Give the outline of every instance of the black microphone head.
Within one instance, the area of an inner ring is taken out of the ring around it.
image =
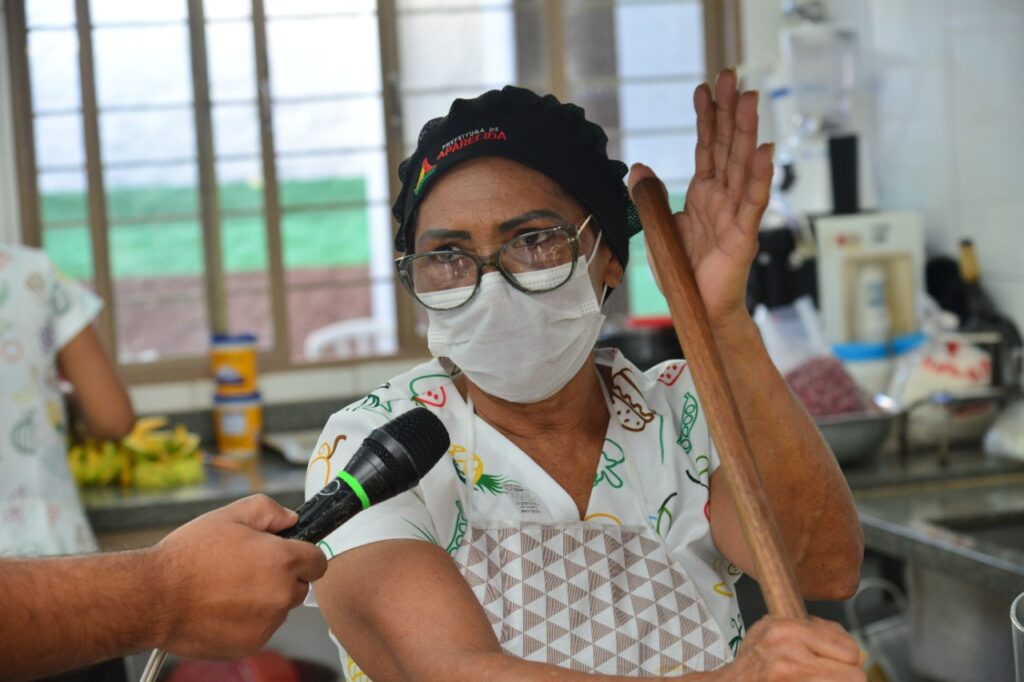
[[[317,542],[368,506],[382,502],[414,487],[436,464],[449,449],[450,441],[446,428],[438,418],[426,408],[419,407],[399,415],[392,421],[372,431],[353,455],[341,474],[298,509],[299,519],[296,525],[277,534],[283,537]]]
[[[400,415],[380,428],[401,444],[411,457],[412,463],[419,477],[426,475],[449,449],[450,439],[446,428],[439,418],[426,408],[417,407]]]

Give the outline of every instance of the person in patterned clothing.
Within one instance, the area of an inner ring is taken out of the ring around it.
[[[92,438],[116,440],[128,434],[136,418],[127,393],[91,324],[102,308],[102,301],[84,286],[60,273],[43,250],[22,246],[0,244],[0,439],[0,556],[36,556],[89,553],[99,549],[79,500],[78,491],[67,462],[68,419],[58,379],[61,374],[73,388],[73,395]]]
[[[452,448],[414,489],[363,512],[322,541],[329,571],[315,585],[315,598],[339,644],[349,679],[525,680],[695,675],[724,680],[863,680],[856,644],[833,623],[766,618],[745,633],[733,586],[743,571],[757,578],[686,361],[672,361],[642,373],[614,349],[594,350],[607,294],[621,282],[638,221],[623,180],[628,169],[607,156],[605,133],[578,108],[516,87],[454,102],[447,116],[425,125],[414,153],[398,170],[404,187],[395,205],[399,277],[429,318],[428,344],[434,359],[395,378],[330,418],[309,464],[306,492],[311,497],[344,466],[368,431],[419,405],[431,409],[448,428]],[[847,599],[857,587],[864,542],[849,490],[830,450],[771,363],[744,305],[746,277],[757,248],[756,232],[770,192],[772,146],[757,144],[756,93],[739,93],[733,70],[695,91],[698,135],[695,173],[677,221],[788,552],[805,599]],[[630,185],[653,172],[636,164],[628,176]]]

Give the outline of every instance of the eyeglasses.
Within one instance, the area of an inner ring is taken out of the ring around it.
[[[400,280],[419,303],[432,310],[452,310],[468,303],[479,289],[484,267],[493,266],[516,289],[529,293],[541,293],[555,289],[566,283],[572,275],[579,255],[580,235],[590,220],[590,215],[575,229],[571,226],[560,226],[524,233],[508,241],[489,257],[483,257],[461,251],[445,250],[411,254],[395,260]]]

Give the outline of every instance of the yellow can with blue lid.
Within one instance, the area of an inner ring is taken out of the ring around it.
[[[260,394],[257,392],[242,396],[215,396],[213,403],[213,417],[217,450],[221,454],[237,457],[254,457],[259,454],[261,436],[263,425]]]
[[[256,335],[247,333],[238,334],[213,334],[210,348],[211,368],[215,385],[215,394],[219,396],[249,396],[258,390],[257,382],[258,368],[257,362]]]

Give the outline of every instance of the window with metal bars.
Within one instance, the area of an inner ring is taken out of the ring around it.
[[[394,283],[389,204],[396,189],[393,169],[410,152],[421,123],[444,113],[452,99],[513,82],[578,103],[609,132],[612,155],[653,165],[680,203],[692,168],[694,133],[690,94],[720,52],[720,37],[728,33],[714,2],[689,0],[267,0],[27,0],[7,3],[23,232],[26,243],[43,245],[61,269],[85,282],[108,302],[99,328],[131,381],[201,376],[211,332],[256,332],[265,369],[424,352],[412,305]],[[617,297],[620,312],[655,313],[663,306],[646,269],[640,243],[624,294]]]

